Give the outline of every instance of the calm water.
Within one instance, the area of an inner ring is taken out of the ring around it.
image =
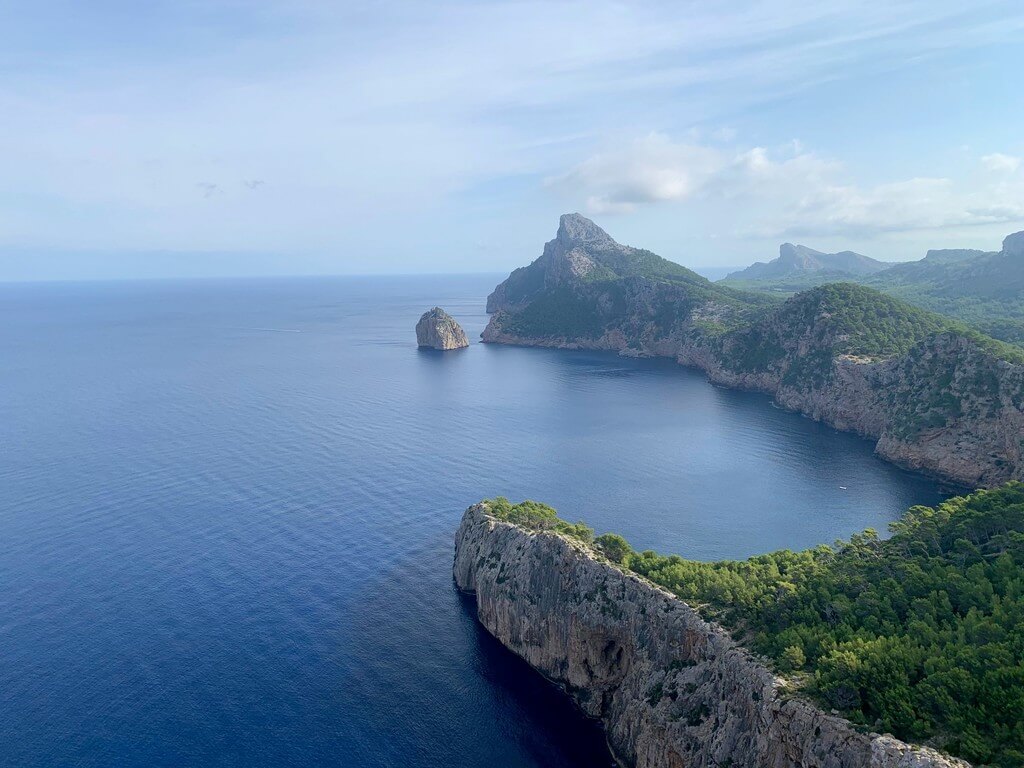
[[[439,303],[454,314],[475,341],[486,320],[481,307],[496,277],[0,286],[0,764],[11,766],[597,766],[608,764],[600,733],[561,696],[483,633],[451,584],[452,537],[463,508],[485,496],[546,499],[569,517],[626,534],[637,545],[702,558],[739,557],[779,547],[804,547],[886,523],[911,503],[935,503],[939,487],[874,459],[870,444],[773,408],[765,397],[719,389],[667,361],[631,361],[603,355],[482,346],[445,354],[417,351],[412,326],[425,309]]]

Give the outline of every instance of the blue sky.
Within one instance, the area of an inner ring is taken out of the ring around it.
[[[997,247],[1004,235],[1024,228],[1024,105],[1018,80],[1024,68],[1024,6],[1018,0],[964,4],[958,0],[698,2],[320,2],[316,0],[0,2],[0,280],[214,275],[504,271],[533,259],[553,233],[560,213],[577,210],[589,215],[621,241],[644,246],[690,266],[735,265],[770,259],[785,239],[825,250],[852,249],[883,259],[919,258],[928,247]]]

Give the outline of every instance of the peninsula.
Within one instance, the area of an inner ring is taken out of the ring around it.
[[[783,301],[765,293],[744,291],[711,282],[688,269],[645,250],[619,244],[593,222],[578,214],[562,215],[557,233],[534,262],[513,272],[488,296],[487,309],[492,316],[482,336],[484,342],[579,349],[607,350],[634,356],[665,356],[700,369],[716,384],[770,393],[778,404],[830,425],[874,440],[878,454],[894,463],[970,487],[991,486],[1024,476],[1024,353],[949,318],[924,310],[864,285],[837,283],[815,287]]]
[[[967,764],[933,747],[988,765],[1014,766],[1024,757],[1024,742],[1017,723],[1024,687],[1014,649],[1022,642],[1020,587],[1024,565],[1024,483],[1015,483],[949,500],[936,508],[914,507],[893,528],[893,537],[883,542],[870,530],[843,542],[798,553],[783,551],[736,562],[705,563],[632,550],[622,537],[610,534],[595,538],[585,524],[561,521],[549,506],[529,501],[514,505],[501,497],[468,508],[456,535],[454,578],[458,588],[475,594],[479,622],[503,644],[567,690],[585,712],[603,721],[610,746],[624,764],[637,767],[724,766],[759,768],[951,768]]]

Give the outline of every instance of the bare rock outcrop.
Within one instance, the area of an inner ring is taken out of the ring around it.
[[[435,307],[422,315],[416,326],[417,343],[419,347],[431,348],[438,350],[448,350],[468,347],[469,343],[465,333],[459,324],[449,314],[439,307]]]
[[[479,620],[490,633],[537,670],[564,687],[586,713],[603,721],[610,745],[623,764],[643,768],[967,768],[968,764],[930,749],[908,745],[892,737],[858,732],[846,721],[786,693],[785,683],[714,624],[705,621],[695,610],[666,591],[601,559],[581,543],[555,533],[530,531],[491,517],[483,503],[466,510],[456,537],[454,576],[458,588],[475,594]]]

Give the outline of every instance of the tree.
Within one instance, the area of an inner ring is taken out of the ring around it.
[[[625,563],[626,559],[633,551],[632,547],[628,543],[621,535],[610,533],[606,533],[596,539],[595,543],[598,549],[611,561],[621,564]]]

